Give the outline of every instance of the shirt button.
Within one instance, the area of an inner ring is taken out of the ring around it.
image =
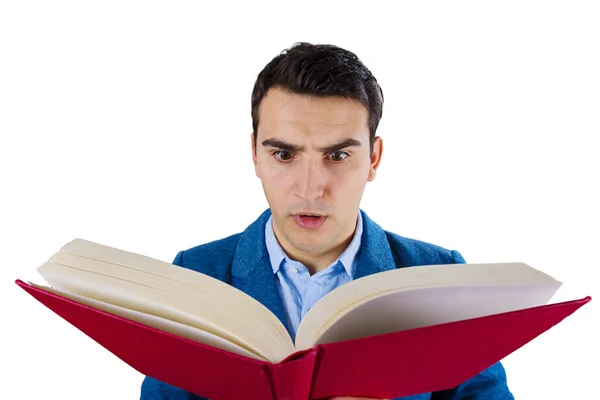
[[[298,268],[294,267],[291,268],[291,269],[293,273],[297,273],[299,272]]]

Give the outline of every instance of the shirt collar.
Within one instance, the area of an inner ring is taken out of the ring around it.
[[[357,218],[357,222],[353,238],[349,245],[333,264],[340,262],[343,266],[349,276],[352,277],[354,270],[354,262],[360,247],[363,228],[363,223],[360,211]],[[265,242],[274,274],[277,274],[284,260],[290,260],[285,253],[278,242],[274,233],[272,221],[272,216],[270,216],[265,226]]]

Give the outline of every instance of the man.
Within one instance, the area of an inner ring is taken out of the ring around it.
[[[323,295],[353,279],[390,269],[421,265],[465,262],[459,253],[383,231],[359,206],[366,183],[374,179],[382,158],[383,140],[375,134],[382,113],[383,94],[374,76],[353,53],[335,46],[300,43],[276,56],[259,74],[252,93],[253,132],[251,139],[252,156],[256,174],[261,181],[270,208],[242,233],[179,253],[173,263],[219,278],[257,299],[278,315],[293,337],[303,316]],[[419,400],[514,399],[507,386],[503,367],[498,363],[458,387],[440,392],[416,395],[404,399]],[[147,376],[142,386],[142,400],[188,400],[201,398]]]

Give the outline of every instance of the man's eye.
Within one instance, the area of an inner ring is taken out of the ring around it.
[[[275,158],[281,161],[290,161],[293,157],[292,153],[288,151],[276,151],[272,154],[276,157]]]
[[[331,161],[337,162],[341,162],[342,161],[347,157],[348,157],[348,153],[341,151],[337,151],[329,154],[328,157]]]

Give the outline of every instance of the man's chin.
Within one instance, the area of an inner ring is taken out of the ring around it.
[[[324,235],[317,234],[316,232],[311,232],[303,235],[292,235],[291,239],[291,243],[296,249],[306,253],[320,253],[327,248],[326,243],[330,243]]]
[[[303,244],[298,244],[294,246],[296,250],[309,255],[320,255],[324,252],[324,248],[322,246]]]
[[[327,240],[327,235],[329,231],[328,224],[315,229],[306,229],[298,225],[292,217],[290,217],[285,221],[284,228],[281,233],[282,233],[288,243],[298,250],[309,253],[320,252],[325,248],[324,244],[330,242]]]

